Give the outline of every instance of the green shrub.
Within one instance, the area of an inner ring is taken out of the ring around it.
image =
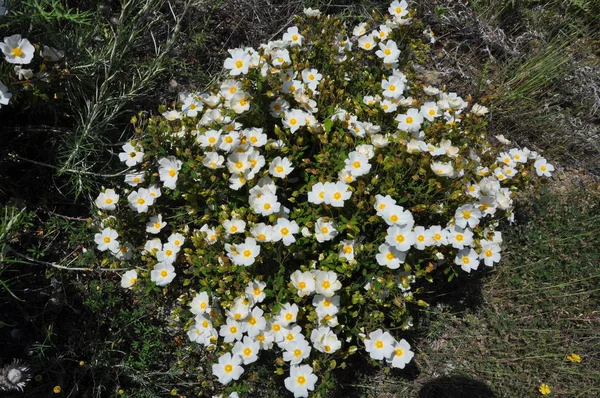
[[[259,350],[275,349],[275,373],[291,375],[282,381],[298,397],[314,389],[322,393],[332,386],[331,371],[346,367],[348,356],[367,351],[372,359],[385,360],[393,367],[404,368],[414,355],[408,342],[395,339],[387,330],[401,332],[412,327],[412,314],[428,304],[419,297],[424,283],[447,279],[498,263],[501,254],[499,220],[513,217],[513,198],[518,188],[534,184],[534,174],[548,176],[555,169],[536,153],[525,148],[505,149],[503,136],[493,146],[486,134],[485,107],[466,101],[454,93],[431,86],[419,72],[433,37],[404,3],[394,2],[388,11],[396,16],[374,14],[369,23],[348,29],[340,19],[307,12],[280,39],[259,47],[233,49],[223,65],[230,76],[207,93],[183,93],[174,109],[161,109],[162,116],[132,119],[137,133],[118,156],[128,167],[124,184],[101,191],[95,202],[99,209],[95,239],[105,267],[129,267],[120,284],[144,300],[178,302],[168,317],[171,326],[186,331],[194,347],[203,345],[213,361],[213,376],[198,376],[207,389],[218,389],[217,379],[225,385],[236,379],[231,390],[245,391],[242,363],[253,363]]]

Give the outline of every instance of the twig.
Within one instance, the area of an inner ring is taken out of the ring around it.
[[[26,255],[20,253],[10,248],[9,251],[18,257],[33,263],[46,266],[50,266],[59,269],[74,271],[101,272],[112,272],[127,271],[127,268],[90,268],[74,267],[70,267],[48,262],[37,260]],[[73,259],[69,264],[73,262]]]
[[[103,174],[86,171],[81,170],[65,169],[47,163],[36,161],[31,159],[25,158],[15,154],[10,154],[10,156],[20,160],[46,167],[63,172],[68,172],[76,174],[90,175],[98,177],[107,178],[112,178],[116,177],[121,176],[129,171],[130,171],[130,167],[120,172],[113,174]]]

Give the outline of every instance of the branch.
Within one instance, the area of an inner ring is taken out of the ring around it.
[[[42,261],[32,258],[28,256],[15,251],[11,247],[7,250],[12,253],[18,257],[28,261],[35,264],[53,267],[59,269],[73,271],[99,272],[112,272],[127,271],[129,268],[93,268],[73,267],[65,266],[54,263]],[[76,260],[74,258],[69,264]],[[70,253],[73,254],[74,252]]]

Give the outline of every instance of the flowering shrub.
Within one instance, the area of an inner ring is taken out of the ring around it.
[[[535,152],[520,148],[504,149],[505,139],[493,146],[485,133],[485,108],[442,88],[430,86],[418,72],[418,66],[424,63],[432,33],[421,25],[405,1],[391,3],[387,16],[378,16],[349,30],[340,20],[309,9],[280,39],[254,48],[231,49],[223,65],[229,76],[207,93],[183,93],[174,110],[162,109],[162,116],[134,122],[137,134],[118,156],[129,168],[123,185],[103,190],[94,202],[99,209],[97,248],[105,256],[103,262],[128,267],[120,284],[140,295],[164,293],[178,298],[179,305],[173,310],[173,321],[182,321],[191,344],[213,352],[212,379],[226,385],[242,378],[246,367],[257,361],[262,350],[276,350],[277,374],[288,374],[283,383],[298,398],[326,384],[330,370],[345,366],[345,358],[360,351],[393,367],[404,368],[414,355],[409,342],[385,330],[405,330],[411,327],[411,313],[428,303],[419,298],[423,285],[437,278],[447,280],[500,262],[502,235],[497,229],[501,218],[512,218],[514,191],[531,183],[533,173],[548,177],[554,168]]]

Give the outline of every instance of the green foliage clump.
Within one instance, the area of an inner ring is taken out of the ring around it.
[[[136,134],[118,156],[128,167],[124,185],[103,190],[94,202],[99,209],[95,239],[104,266],[130,268],[123,274],[121,286],[132,289],[136,298],[178,302],[168,315],[170,326],[187,332],[192,347],[203,347],[211,358],[213,375],[198,375],[204,388],[217,388],[216,380],[242,391],[244,366],[254,362],[259,351],[270,351],[277,375],[289,374],[283,384],[298,397],[314,389],[322,393],[333,385],[331,371],[347,367],[350,355],[367,352],[373,360],[385,360],[393,367],[404,368],[414,355],[407,340],[396,340],[387,330],[401,332],[412,327],[412,315],[427,304],[420,296],[424,285],[435,280],[447,280],[499,262],[501,251],[499,220],[513,217],[513,197],[519,188],[535,183],[534,175],[548,176],[555,168],[528,148],[503,149],[503,136],[493,145],[486,134],[485,107],[433,86],[420,74],[432,35],[403,2],[393,2],[387,15],[374,14],[369,22],[349,28],[339,19],[308,10],[281,38],[259,47],[233,49],[223,65],[230,76],[206,93],[183,93],[173,110],[161,109],[162,116],[133,118]]]

